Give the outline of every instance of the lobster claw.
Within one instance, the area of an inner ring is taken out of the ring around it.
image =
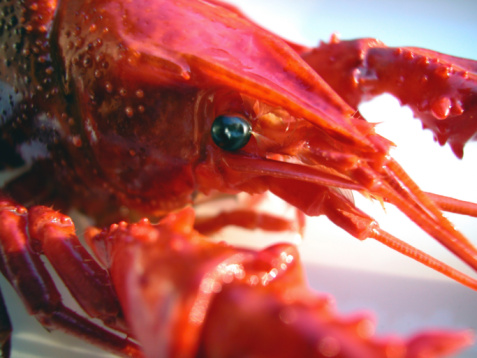
[[[356,109],[360,102],[383,93],[389,93],[399,99],[402,105],[409,105],[415,116],[421,120],[424,128],[430,129],[434,134],[435,139],[442,145],[448,142],[457,157],[462,158],[464,145],[470,140],[475,139],[477,132],[477,66],[475,61],[451,56],[426,49],[410,47],[390,48],[375,39],[362,39],[347,41],[341,41],[334,35],[328,43],[323,43],[315,49],[302,50],[302,58],[319,73],[346,102]]]
[[[197,331],[200,325],[188,324],[189,320],[201,307],[194,307],[194,302],[198,301],[207,306],[206,296],[201,300],[197,297],[205,266],[215,264],[215,260],[208,260],[195,250],[198,233],[191,231],[195,213],[189,208],[178,213],[169,215],[159,225],[154,227],[145,219],[136,224],[129,225],[124,222],[114,225],[108,230],[103,231],[89,230],[87,238],[96,255],[110,271],[114,286],[124,310],[129,326],[143,346],[145,354],[149,357],[188,356],[197,348]],[[190,252],[194,252],[195,257],[191,257]],[[221,248],[217,250],[220,258]],[[189,241],[183,240],[186,236]]]
[[[368,315],[362,314],[352,317],[342,317],[336,313],[329,299],[312,292],[308,288],[296,248],[287,244],[278,244],[257,252],[210,241],[192,229],[193,209],[187,208],[167,216],[154,226],[145,220],[135,224],[121,223],[99,233],[88,232],[88,240],[109,270],[116,291],[132,333],[142,346],[146,357],[251,356],[286,358],[295,355],[306,357],[320,357],[340,354],[344,356],[381,356],[391,351],[402,352],[402,356],[415,357],[425,354],[430,357],[437,357],[455,352],[472,343],[474,334],[467,331],[455,332],[433,331],[415,335],[407,340],[396,338],[377,338],[373,336],[374,324]]]
[[[259,254],[218,243],[209,242],[193,229],[194,211],[190,207],[165,217],[156,225],[151,225],[147,219],[135,224],[121,223],[101,232],[94,229],[88,231],[87,239],[96,254],[110,271],[114,286],[124,310],[128,322],[135,336],[142,344],[147,357],[192,357],[199,348],[201,333],[212,299],[222,290],[222,286],[235,280],[248,282],[254,279],[243,267],[247,264],[252,271],[262,270],[273,261],[274,267],[279,267],[281,263],[288,261],[280,270],[286,271],[288,286],[281,293],[290,292],[296,287],[304,288],[305,284],[301,267],[293,262],[296,258],[296,250],[289,245],[266,250]],[[250,285],[257,285],[258,281]],[[263,285],[265,279],[261,278]]]

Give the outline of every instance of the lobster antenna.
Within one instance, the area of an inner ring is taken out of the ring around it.
[[[397,238],[378,227],[374,228],[374,229],[369,237],[378,241],[396,251],[415,260],[444,275],[472,289],[477,291],[477,280],[463,273],[422,251]]]
[[[471,267],[477,271],[477,250],[468,240],[465,236],[455,229],[451,223],[444,217],[441,211],[433,201],[423,192],[419,188],[407,175],[404,171],[395,161],[391,159],[386,167],[389,172],[388,184],[381,187],[383,197],[384,197],[395,205],[418,225]]]
[[[396,251],[415,260],[444,275],[474,290],[477,290],[477,280],[465,274],[407,243],[395,237],[379,227],[378,223],[374,219],[351,204],[348,199],[336,192],[333,197],[329,197],[332,203],[339,205],[324,205],[325,215],[336,224],[344,228],[352,235],[360,240],[364,240],[370,238],[378,241]],[[447,232],[442,233],[441,237],[435,237],[439,233],[444,229],[425,211],[415,203],[411,203],[396,192],[383,181],[382,192],[388,192],[390,200],[408,216],[414,220],[419,226],[439,241],[440,239],[451,240],[454,236]],[[467,263],[471,259],[475,266],[476,262],[471,255],[470,250],[475,250],[472,245],[469,249],[463,243],[456,243],[458,250],[449,249],[453,252],[462,260]],[[467,255],[467,261],[459,251],[464,251]]]
[[[445,211],[463,215],[469,215],[467,216],[477,217],[477,204],[475,203],[457,199],[437,194],[426,192],[424,192],[426,196],[430,198],[440,209]]]

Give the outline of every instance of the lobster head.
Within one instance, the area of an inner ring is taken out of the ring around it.
[[[237,193],[243,191],[254,193],[270,190],[309,214],[316,215],[320,211],[316,196],[308,194],[329,191],[331,187],[366,190],[371,188],[375,179],[369,172],[381,166],[386,157],[390,143],[375,133],[372,125],[356,116],[356,111],[343,101],[300,57],[286,42],[252,23],[232,7],[225,8],[216,2],[164,1],[118,2],[102,0],[80,3],[75,11],[61,9],[56,29],[59,33],[58,50],[64,59],[63,90],[76,98],[74,107],[69,112],[80,113],[77,131],[81,132],[83,147],[77,156],[84,156],[86,146],[91,157],[87,164],[95,163],[106,185],[129,205],[139,207],[145,211],[168,211],[192,200],[196,192],[210,193],[214,191]],[[69,122],[67,131],[76,131]]]

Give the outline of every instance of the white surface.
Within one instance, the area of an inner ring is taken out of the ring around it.
[[[331,224],[325,218],[311,219],[306,239],[302,246],[303,257],[307,264],[307,271],[312,286],[335,297],[340,311],[375,310],[379,324],[378,333],[408,333],[423,328],[437,326],[444,328],[477,328],[477,294],[452,282],[374,242],[359,242]],[[391,46],[406,45],[424,47],[458,56],[477,59],[477,24],[473,18],[477,12],[477,2],[470,1],[325,1],[297,0],[291,1],[239,0],[233,1],[258,22],[291,40],[313,46],[320,40],[327,41],[333,32],[339,32],[342,38],[376,37]],[[473,182],[477,176],[477,151],[475,143],[466,148],[463,161],[458,161],[447,147],[441,148],[433,142],[431,133],[421,131],[419,121],[409,118],[403,120],[400,108],[389,104],[388,99],[383,99],[384,103],[376,114],[369,114],[369,109],[363,110],[372,122],[388,121],[397,115],[399,121],[385,135],[399,145],[393,154],[423,189],[477,202],[477,194]],[[49,334],[39,329],[45,338],[30,335],[37,322],[31,323],[18,305],[19,301],[7,288],[8,302],[15,325],[14,357],[82,357],[103,356],[82,352],[73,347],[73,340],[59,333]],[[355,195],[359,206],[376,217],[383,227],[395,235],[410,242],[448,262],[452,262],[452,257],[412,225],[408,219],[390,209],[384,214],[378,202],[373,204]],[[477,242],[476,219],[451,217],[452,221],[472,239]],[[460,357],[476,357],[477,353],[475,347]],[[67,345],[59,350],[58,344]]]

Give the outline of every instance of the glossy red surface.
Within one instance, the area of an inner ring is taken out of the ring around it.
[[[373,219],[355,207],[346,195],[334,187],[357,190],[369,196],[390,201],[431,235],[473,268],[477,268],[475,248],[443,217],[437,206],[423,194],[388,155],[391,143],[374,132],[374,126],[361,119],[356,107],[360,98],[385,92],[393,93],[404,103],[409,103],[426,126],[432,129],[441,143],[448,141],[457,155],[461,156],[464,143],[475,135],[475,62],[414,48],[390,49],[375,40],[337,41],[311,49],[288,43],[250,22],[235,10],[229,11],[214,2],[162,1],[124,2],[102,1],[62,2],[58,10],[56,2],[10,3],[3,15],[6,20],[2,35],[1,93],[4,100],[1,122],[0,166],[11,167],[35,160],[30,171],[5,186],[4,191],[24,204],[40,202],[66,208],[75,207],[87,213],[101,223],[142,215],[160,216],[194,202],[197,193],[261,193],[270,190],[307,214],[315,216],[323,214],[360,240],[369,237],[388,240]],[[251,120],[253,139],[239,151],[230,153],[217,148],[211,140],[209,130],[214,117],[224,114],[240,115]],[[451,277],[475,288],[475,279]],[[140,320],[129,322],[138,337]],[[29,146],[42,148],[32,156],[28,151]],[[129,267],[125,258],[119,261],[119,269]],[[402,248],[398,250],[419,257],[412,249]],[[120,301],[127,314],[133,305]],[[337,51],[345,51],[341,62],[337,62]],[[434,269],[440,265],[421,259]],[[119,299],[124,301],[129,293],[122,292]],[[146,350],[153,346],[145,340]],[[181,276],[179,267],[171,266]],[[131,276],[140,275],[132,269]],[[45,177],[39,184],[38,175]]]

